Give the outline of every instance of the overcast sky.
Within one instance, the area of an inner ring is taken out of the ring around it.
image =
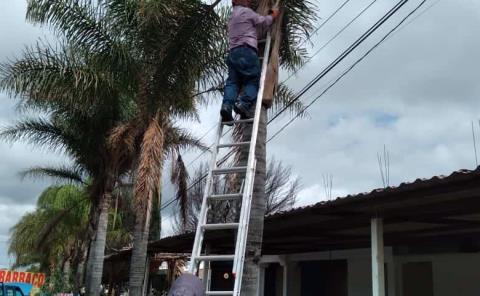
[[[478,70],[480,66],[480,2],[473,0],[428,0],[424,8],[432,7],[385,42],[335,86],[308,109],[309,116],[295,121],[267,145],[268,154],[292,167],[293,172],[300,177],[304,186],[298,201],[299,206],[311,204],[325,199],[322,175],[329,174],[333,176],[333,197],[370,190],[382,186],[377,157],[385,145],[390,155],[390,185],[395,186],[402,182],[444,174],[460,169],[472,169],[476,167],[472,139],[471,122],[476,121],[477,138],[480,138],[479,124],[480,88]],[[36,199],[43,188],[50,184],[46,181],[19,180],[17,172],[30,166],[63,162],[62,157],[21,143],[12,145],[0,142],[0,267],[10,264],[6,252],[9,228],[26,212],[33,209]],[[334,59],[371,25],[398,1],[378,0],[368,11],[341,35],[315,56],[311,62],[287,83],[294,91],[300,89]],[[24,22],[25,0],[0,0],[0,63],[21,53],[22,48],[48,33],[43,29],[34,27]],[[315,97],[335,78],[421,1],[411,0],[408,4],[378,32],[301,99],[306,105]],[[311,54],[315,52],[372,0],[353,0],[312,38]],[[201,124],[191,125],[195,134],[201,137],[215,123],[219,106],[219,102],[201,111]],[[15,110],[15,101],[0,92],[0,126],[12,123],[20,116]],[[324,0],[319,5],[319,16],[325,20],[344,0]],[[269,135],[273,135],[291,117],[287,114],[269,126]],[[213,132],[204,137],[207,143],[213,140]],[[171,193],[168,189],[163,200],[169,200]],[[187,163],[197,155],[187,155]],[[167,209],[166,218],[171,210]]]

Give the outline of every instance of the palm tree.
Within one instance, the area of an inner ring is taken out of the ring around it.
[[[88,229],[89,205],[88,196],[83,188],[72,185],[64,185],[62,186],[52,186],[43,191],[38,200],[36,210],[26,214],[12,227],[9,249],[9,253],[15,255],[14,267],[26,267],[38,264],[40,270],[49,274],[58,270],[67,275],[75,276],[74,290],[79,292],[81,272],[81,266],[87,246],[85,238]],[[69,270],[65,269],[69,265]]]
[[[149,61],[140,77],[136,100],[139,110],[137,119],[133,122],[120,127],[124,139],[141,138],[141,149],[137,163],[135,191],[135,195],[139,209],[137,217],[138,223],[131,260],[130,292],[136,295],[141,295],[145,271],[148,232],[153,194],[159,190],[158,183],[163,161],[162,157],[163,133],[164,128],[177,114],[184,115],[189,113],[196,104],[191,94],[198,81],[215,86],[219,79],[214,74],[221,70],[223,60],[219,58],[225,53],[225,19],[219,17],[213,10],[218,1],[209,6],[195,1],[173,1],[166,4],[152,1],[142,3],[139,9],[143,24],[139,32],[149,32],[148,39],[144,39],[142,33],[137,34],[139,42],[137,48],[143,50],[142,57]],[[290,1],[285,4],[287,22],[277,24],[275,30],[275,41],[270,65],[278,64],[281,56],[283,65],[290,69],[301,64],[303,51],[300,47],[301,37],[306,35],[314,13],[308,1]],[[265,172],[266,109],[263,109],[258,143],[258,147],[256,184],[254,191],[258,196],[252,208],[252,223],[250,239],[248,250],[250,254],[259,254],[263,229]],[[276,88],[275,77],[270,73],[267,98],[280,93]],[[247,271],[253,267],[246,262],[246,279],[252,278],[253,273]],[[280,39],[281,33],[285,34],[284,43]],[[168,10],[163,6],[168,4]]]
[[[263,229],[266,206],[265,190],[266,186],[266,146],[267,124],[267,108],[273,104],[275,109],[290,105],[294,108],[300,106],[289,103],[293,95],[285,89],[278,85],[279,65],[288,70],[293,70],[301,65],[306,56],[306,49],[302,46],[310,31],[316,15],[313,4],[306,0],[281,0],[280,5],[280,14],[271,31],[272,41],[264,92],[264,102],[261,111],[256,147],[256,167],[247,242],[241,290],[241,295],[250,296],[257,295],[257,286],[259,275],[258,258],[261,254],[261,249],[263,237]],[[258,0],[257,12],[265,15],[271,7],[273,7],[276,1],[266,0]],[[245,160],[247,151],[243,151],[240,160]],[[243,137],[250,138],[250,134],[247,130]]]
[[[223,27],[218,26],[221,20],[211,6],[205,5],[198,1],[132,1],[130,7],[124,4],[121,10],[126,15],[108,14],[108,10],[114,12],[118,11],[122,1],[107,1],[107,14],[114,18],[126,28],[125,38],[135,45],[135,51],[131,52],[140,58],[141,68],[136,72],[137,84],[137,92],[134,100],[138,109],[134,119],[118,127],[112,134],[112,144],[117,147],[128,147],[130,151],[136,151],[134,195],[137,215],[130,269],[130,294],[141,295],[143,286],[146,264],[147,247],[153,198],[160,190],[159,184],[164,160],[170,151],[167,144],[168,131],[176,119],[195,116],[195,109],[202,98],[194,94],[204,89],[210,89],[220,81],[223,65],[219,43],[223,35]]]
[[[89,253],[88,276],[101,277],[108,219],[108,210],[116,178],[128,169],[128,163],[117,160],[107,141],[107,136],[116,123],[129,116],[129,109],[125,98],[118,95],[118,86],[114,84],[115,77],[104,73],[99,62],[99,56],[73,44],[63,43],[58,50],[40,45],[26,49],[22,58],[2,67],[1,88],[21,98],[20,107],[37,109],[44,113],[50,114],[50,120],[40,119],[25,120],[12,128],[3,131],[2,136],[12,141],[26,139],[35,145],[45,146],[56,151],[63,150],[74,163],[74,167],[44,168],[35,168],[35,173],[66,178],[79,181],[82,174],[90,176],[89,195],[92,201],[90,225],[91,229]],[[92,285],[99,287],[99,280]],[[93,280],[87,280],[90,284]]]

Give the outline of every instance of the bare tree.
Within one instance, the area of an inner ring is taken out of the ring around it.
[[[266,174],[266,185],[265,189],[266,199],[266,216],[282,211],[290,209],[294,206],[298,193],[301,188],[300,178],[292,174],[291,167],[283,165],[280,161],[273,159],[269,161]],[[195,183],[188,192],[188,202],[189,202],[187,214],[183,224],[183,219],[179,214],[175,215],[175,222],[173,228],[175,233],[179,234],[187,232],[194,231],[198,222],[197,217],[200,210],[204,191],[205,179],[200,182]],[[238,218],[240,210],[240,205],[236,202],[223,201],[211,203],[208,217],[209,223],[222,223],[231,222]],[[221,193],[239,191],[237,177],[227,176],[215,178],[213,185],[214,187],[214,192]],[[198,169],[194,172],[194,180],[199,179],[204,175],[208,168],[207,164],[201,164]]]

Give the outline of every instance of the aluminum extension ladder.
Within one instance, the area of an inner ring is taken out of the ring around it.
[[[264,54],[262,61],[262,67],[254,118],[250,119],[237,120],[227,123],[220,121],[217,132],[217,136],[214,147],[206,184],[201,208],[198,221],[189,269],[189,273],[197,274],[199,265],[202,261],[205,264],[218,261],[233,261],[233,267],[232,274],[235,276],[234,291],[213,291],[207,290],[205,295],[230,295],[239,296],[241,288],[246,245],[250,215],[253,187],[256,165],[255,151],[266,75],[269,57],[271,41],[271,35],[269,31],[265,40]],[[237,230],[237,235],[235,244],[235,253],[226,255],[206,255],[202,254],[202,248],[205,232],[215,230]],[[229,223],[207,224],[207,214],[210,201],[217,201],[238,200],[242,199],[241,210],[238,223]],[[217,156],[220,149],[244,146],[249,145],[249,151],[247,165],[227,168],[218,167],[218,163]],[[213,177],[220,175],[233,174],[236,173],[244,173],[243,185],[238,193],[216,194],[213,191]],[[251,137],[250,141],[224,144],[220,144],[220,140],[223,135],[223,127],[227,124],[250,124],[253,122]],[[210,278],[211,272],[207,272],[206,282],[207,289],[209,289]]]

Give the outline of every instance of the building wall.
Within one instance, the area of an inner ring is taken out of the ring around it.
[[[387,296],[403,296],[402,285],[402,267],[404,263],[411,262],[432,262],[433,283],[435,296],[476,296],[480,295],[480,253],[465,253],[405,256],[393,256],[391,248],[385,248],[386,273],[387,281]],[[348,296],[372,296],[371,266],[370,249],[357,249],[359,250],[337,251],[316,253],[300,254],[295,254],[281,257],[281,260],[287,264],[287,271],[288,275],[287,286],[287,296],[300,296],[300,270],[299,263],[303,261],[347,259],[348,265]],[[277,256],[267,256],[271,262]]]
[[[287,266],[287,296],[300,296],[300,280],[301,274],[300,263],[304,261],[327,260],[347,260],[348,268],[347,274],[348,282],[348,296],[367,296],[372,295],[371,278],[371,268],[370,249],[358,249],[356,250],[348,250],[325,252],[302,254],[295,254],[284,256],[264,256],[263,260],[267,262],[274,262],[276,257],[281,261],[286,262]],[[391,277],[390,282],[394,282],[394,272],[391,248],[385,248],[385,259],[387,263],[387,276]],[[395,286],[389,286],[389,291],[388,296],[395,296]]]
[[[397,289],[398,295],[403,295],[402,286],[402,274],[401,269],[404,263],[413,262],[432,262],[433,284],[434,296],[476,296],[480,295],[480,253],[457,253],[455,254],[447,254],[412,256],[400,256],[395,258],[396,266],[396,273]]]

